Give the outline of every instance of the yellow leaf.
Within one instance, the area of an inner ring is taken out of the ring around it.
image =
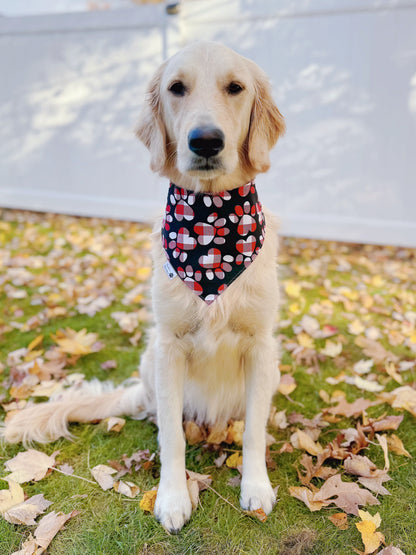
[[[98,340],[98,334],[94,333],[88,333],[85,328],[78,332],[70,328],[66,328],[65,331],[59,329],[55,335],[51,334],[52,339],[56,342],[62,352],[74,355],[85,355],[91,353],[93,344]]]
[[[249,511],[243,511],[249,516],[251,516],[257,519],[262,522],[264,522],[267,520],[267,516],[262,508],[260,508],[255,510]]]
[[[237,452],[228,457],[226,461],[226,466],[230,468],[237,469],[237,467],[242,465],[243,461],[243,459],[242,455],[238,452]]]
[[[235,421],[230,424],[227,431],[227,435],[226,442],[229,443],[234,443],[240,445],[242,445],[244,429],[244,420]]]
[[[343,347],[341,343],[339,342],[335,342],[330,340],[326,340],[325,345],[325,346],[320,352],[325,355],[331,357],[335,358],[337,356],[342,352]]]
[[[33,350],[42,343],[44,336],[45,335],[41,334],[34,339],[32,341],[28,346],[28,350]]]
[[[356,523],[356,528],[360,531],[365,548],[365,553],[370,554],[377,550],[381,544],[384,540],[384,535],[380,532],[376,532],[377,525],[371,520],[364,520],[364,521]]]
[[[146,279],[150,278],[151,272],[151,268],[149,267],[142,266],[137,269],[136,274],[137,278],[143,281],[148,280]]]
[[[307,348],[313,348],[314,346],[314,342],[313,338],[303,331],[302,333],[298,334],[297,337],[298,342],[300,346]]]
[[[364,332],[365,331],[365,327],[364,326],[360,321],[356,319],[348,324],[348,332],[354,335],[358,335]]]
[[[296,298],[300,297],[301,289],[301,285],[297,283],[292,280],[286,280],[285,285],[285,289],[286,293],[289,297]]]
[[[201,442],[205,440],[206,436],[203,429],[194,422],[192,421],[185,421],[185,436],[187,441],[189,445],[194,445]]]
[[[157,488],[145,492],[139,504],[140,508],[141,509],[146,512],[150,512],[153,513],[157,494]]]
[[[312,491],[305,487],[294,486],[290,486],[289,491],[290,495],[304,502],[311,511],[319,511],[322,507],[327,506],[330,502],[322,501],[314,501],[314,495],[315,495]]]
[[[390,451],[394,453],[399,455],[403,455],[407,457],[412,458],[412,455],[405,449],[402,441],[397,435],[393,434],[390,435],[392,436],[385,436],[387,440],[387,444]]]
[[[284,374],[281,378],[279,386],[278,391],[284,395],[288,395],[293,392],[296,388],[297,386],[295,379],[289,374]]]

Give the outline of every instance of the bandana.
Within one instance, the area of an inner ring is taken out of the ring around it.
[[[181,188],[171,183],[169,188],[166,208],[162,228],[162,242],[169,261],[163,266],[171,279],[177,274],[189,288],[208,304],[212,303],[253,261],[261,249],[264,239],[265,220],[254,181],[235,189],[214,194],[199,193]]]

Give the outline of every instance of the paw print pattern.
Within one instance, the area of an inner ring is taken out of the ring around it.
[[[251,264],[258,254],[263,244],[265,224],[262,207],[258,199],[254,181],[239,188],[215,194],[197,193],[180,188],[173,184],[170,185],[162,232],[162,243],[167,255],[168,259],[182,281],[203,300],[207,303],[211,303],[230,286],[233,281]]]
[[[224,237],[230,233],[230,229],[225,226],[226,222],[226,218],[219,218],[217,213],[213,212],[207,218],[207,222],[198,222],[194,227],[194,232],[198,235],[197,240],[200,245],[209,245],[212,241],[217,245],[224,244],[226,240]]]

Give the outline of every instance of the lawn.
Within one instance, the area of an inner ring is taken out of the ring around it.
[[[79,511],[57,533],[46,551],[52,555],[173,554],[299,554],[342,555],[366,551],[359,528],[368,527],[377,553],[390,544],[398,549],[383,552],[416,554],[416,424],[416,250],[288,238],[282,238],[279,260],[283,299],[277,334],[283,347],[281,366],[283,384],[273,400],[277,413],[271,417],[268,459],[269,473],[273,486],[278,486],[278,503],[264,523],[239,509],[238,471],[228,458],[241,450],[238,435],[229,434],[228,442],[214,443],[207,430],[196,430],[196,438],[188,432],[187,469],[212,476],[211,488],[205,489],[189,524],[177,535],[169,535],[140,504],[146,492],[157,486],[160,468],[155,424],[127,419],[120,431],[108,430],[107,422],[71,426],[74,441],[62,440],[33,448],[49,455],[57,451],[56,461],[45,477],[20,483],[26,497],[42,494],[53,504],[43,513]],[[135,223],[7,210],[0,211],[0,402],[0,419],[9,418],[30,399],[42,400],[72,381],[94,377],[119,383],[138,374],[138,366],[145,342],[146,329],[151,324],[149,229]],[[134,499],[112,489],[104,491],[95,481],[90,470],[101,464],[124,469],[126,456],[148,449],[143,462],[120,479],[137,485],[141,491]],[[333,505],[334,495],[318,495],[333,473],[349,486],[371,494],[376,505],[362,503],[362,509],[382,519],[375,525],[358,515],[347,489],[347,502]],[[18,551],[37,526],[9,523],[3,502],[3,519],[0,515],[0,555]],[[0,477],[9,475],[6,463],[25,448],[20,445],[0,445]],[[348,529],[340,529],[328,518],[343,513]],[[9,485],[2,480],[0,496],[0,510]],[[308,495],[309,506],[293,495]],[[352,462],[361,468],[352,471]]]

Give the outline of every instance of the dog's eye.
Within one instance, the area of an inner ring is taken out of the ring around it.
[[[243,91],[243,87],[239,84],[235,82],[231,82],[227,87],[227,92],[231,95],[237,95]]]
[[[170,92],[176,96],[184,96],[186,91],[186,87],[185,86],[181,81],[178,81],[171,84],[168,89]]]

